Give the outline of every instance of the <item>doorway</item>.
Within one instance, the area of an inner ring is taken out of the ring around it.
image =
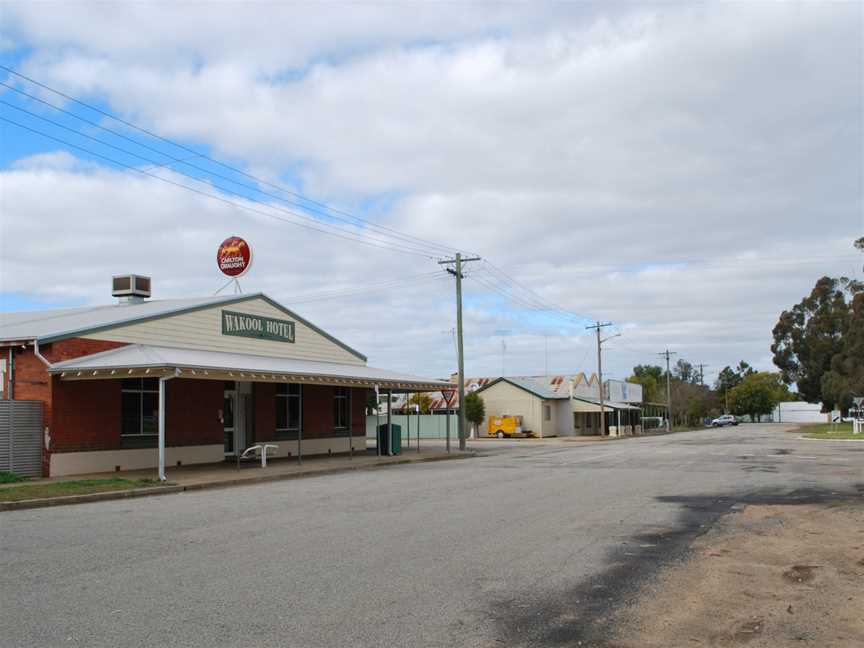
[[[247,431],[254,428],[252,417],[254,413],[254,407],[252,399],[252,384],[248,382],[226,382],[224,391],[223,412],[224,442],[224,456],[233,456],[244,451],[247,446]]]
[[[236,424],[237,418],[236,414],[237,406],[237,391],[233,389],[225,389],[224,394],[223,415],[222,415],[224,430],[224,454],[227,456],[233,456],[237,453],[236,432]]]

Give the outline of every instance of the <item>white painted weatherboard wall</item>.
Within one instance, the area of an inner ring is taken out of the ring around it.
[[[182,347],[192,349],[208,350],[339,363],[366,365],[364,361],[313,329],[290,317],[263,299],[254,299],[224,306],[217,305],[188,313],[122,326],[82,336],[89,339],[106,340],[139,344]],[[228,311],[295,321],[295,343],[257,339],[223,334],[221,313],[223,309]]]
[[[479,431],[480,436],[488,436],[488,422],[491,417],[506,416],[522,416],[522,424],[523,430],[529,430],[542,437],[544,432],[542,407],[543,399],[509,383],[502,381],[483,390],[479,395],[484,401],[486,417]]]

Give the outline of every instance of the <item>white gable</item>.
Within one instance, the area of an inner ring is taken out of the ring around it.
[[[83,338],[162,346],[175,346],[183,348],[252,354],[256,355],[366,365],[365,360],[325,334],[282,310],[263,298],[258,297],[247,300],[214,305],[183,313],[155,318],[82,335]],[[285,327],[278,327],[279,323],[294,322],[294,342],[223,334],[223,311],[278,320],[277,332],[283,332]]]

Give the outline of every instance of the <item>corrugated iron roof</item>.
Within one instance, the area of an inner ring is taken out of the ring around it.
[[[365,362],[367,357],[261,292],[241,295],[232,295],[170,300],[151,300],[86,307],[39,311],[28,311],[0,313],[0,342],[24,341],[37,340],[41,343],[53,341],[149,320],[176,315],[208,308],[217,305],[227,305],[257,299],[264,300],[290,317],[307,326]]]
[[[47,310],[10,312],[0,313],[0,340],[7,341],[29,340],[45,338],[53,338],[77,332],[130,323],[143,319],[168,315],[218,304],[241,301],[262,297],[262,292],[243,296],[231,295],[181,299],[147,300],[136,303],[121,303],[82,307]]]
[[[369,387],[379,384],[383,388],[426,390],[449,387],[450,383],[359,365],[262,356],[256,355],[148,345],[128,345],[119,348],[52,364],[49,371],[67,379],[123,378],[123,371],[182,369],[187,377],[203,378],[202,372],[234,372],[240,380],[241,373],[252,374],[251,379],[307,379],[317,382],[333,381],[336,385],[341,380],[358,381]]]

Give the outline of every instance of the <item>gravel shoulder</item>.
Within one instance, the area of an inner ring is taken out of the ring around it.
[[[695,541],[686,560],[663,571],[651,584],[645,586],[635,606],[620,612],[617,635],[609,644],[618,648],[642,648],[678,646],[746,646],[754,648],[810,645],[857,648],[864,643],[864,501],[845,501],[832,503],[785,505],[758,504],[746,506],[741,512],[725,516],[719,524]]]

